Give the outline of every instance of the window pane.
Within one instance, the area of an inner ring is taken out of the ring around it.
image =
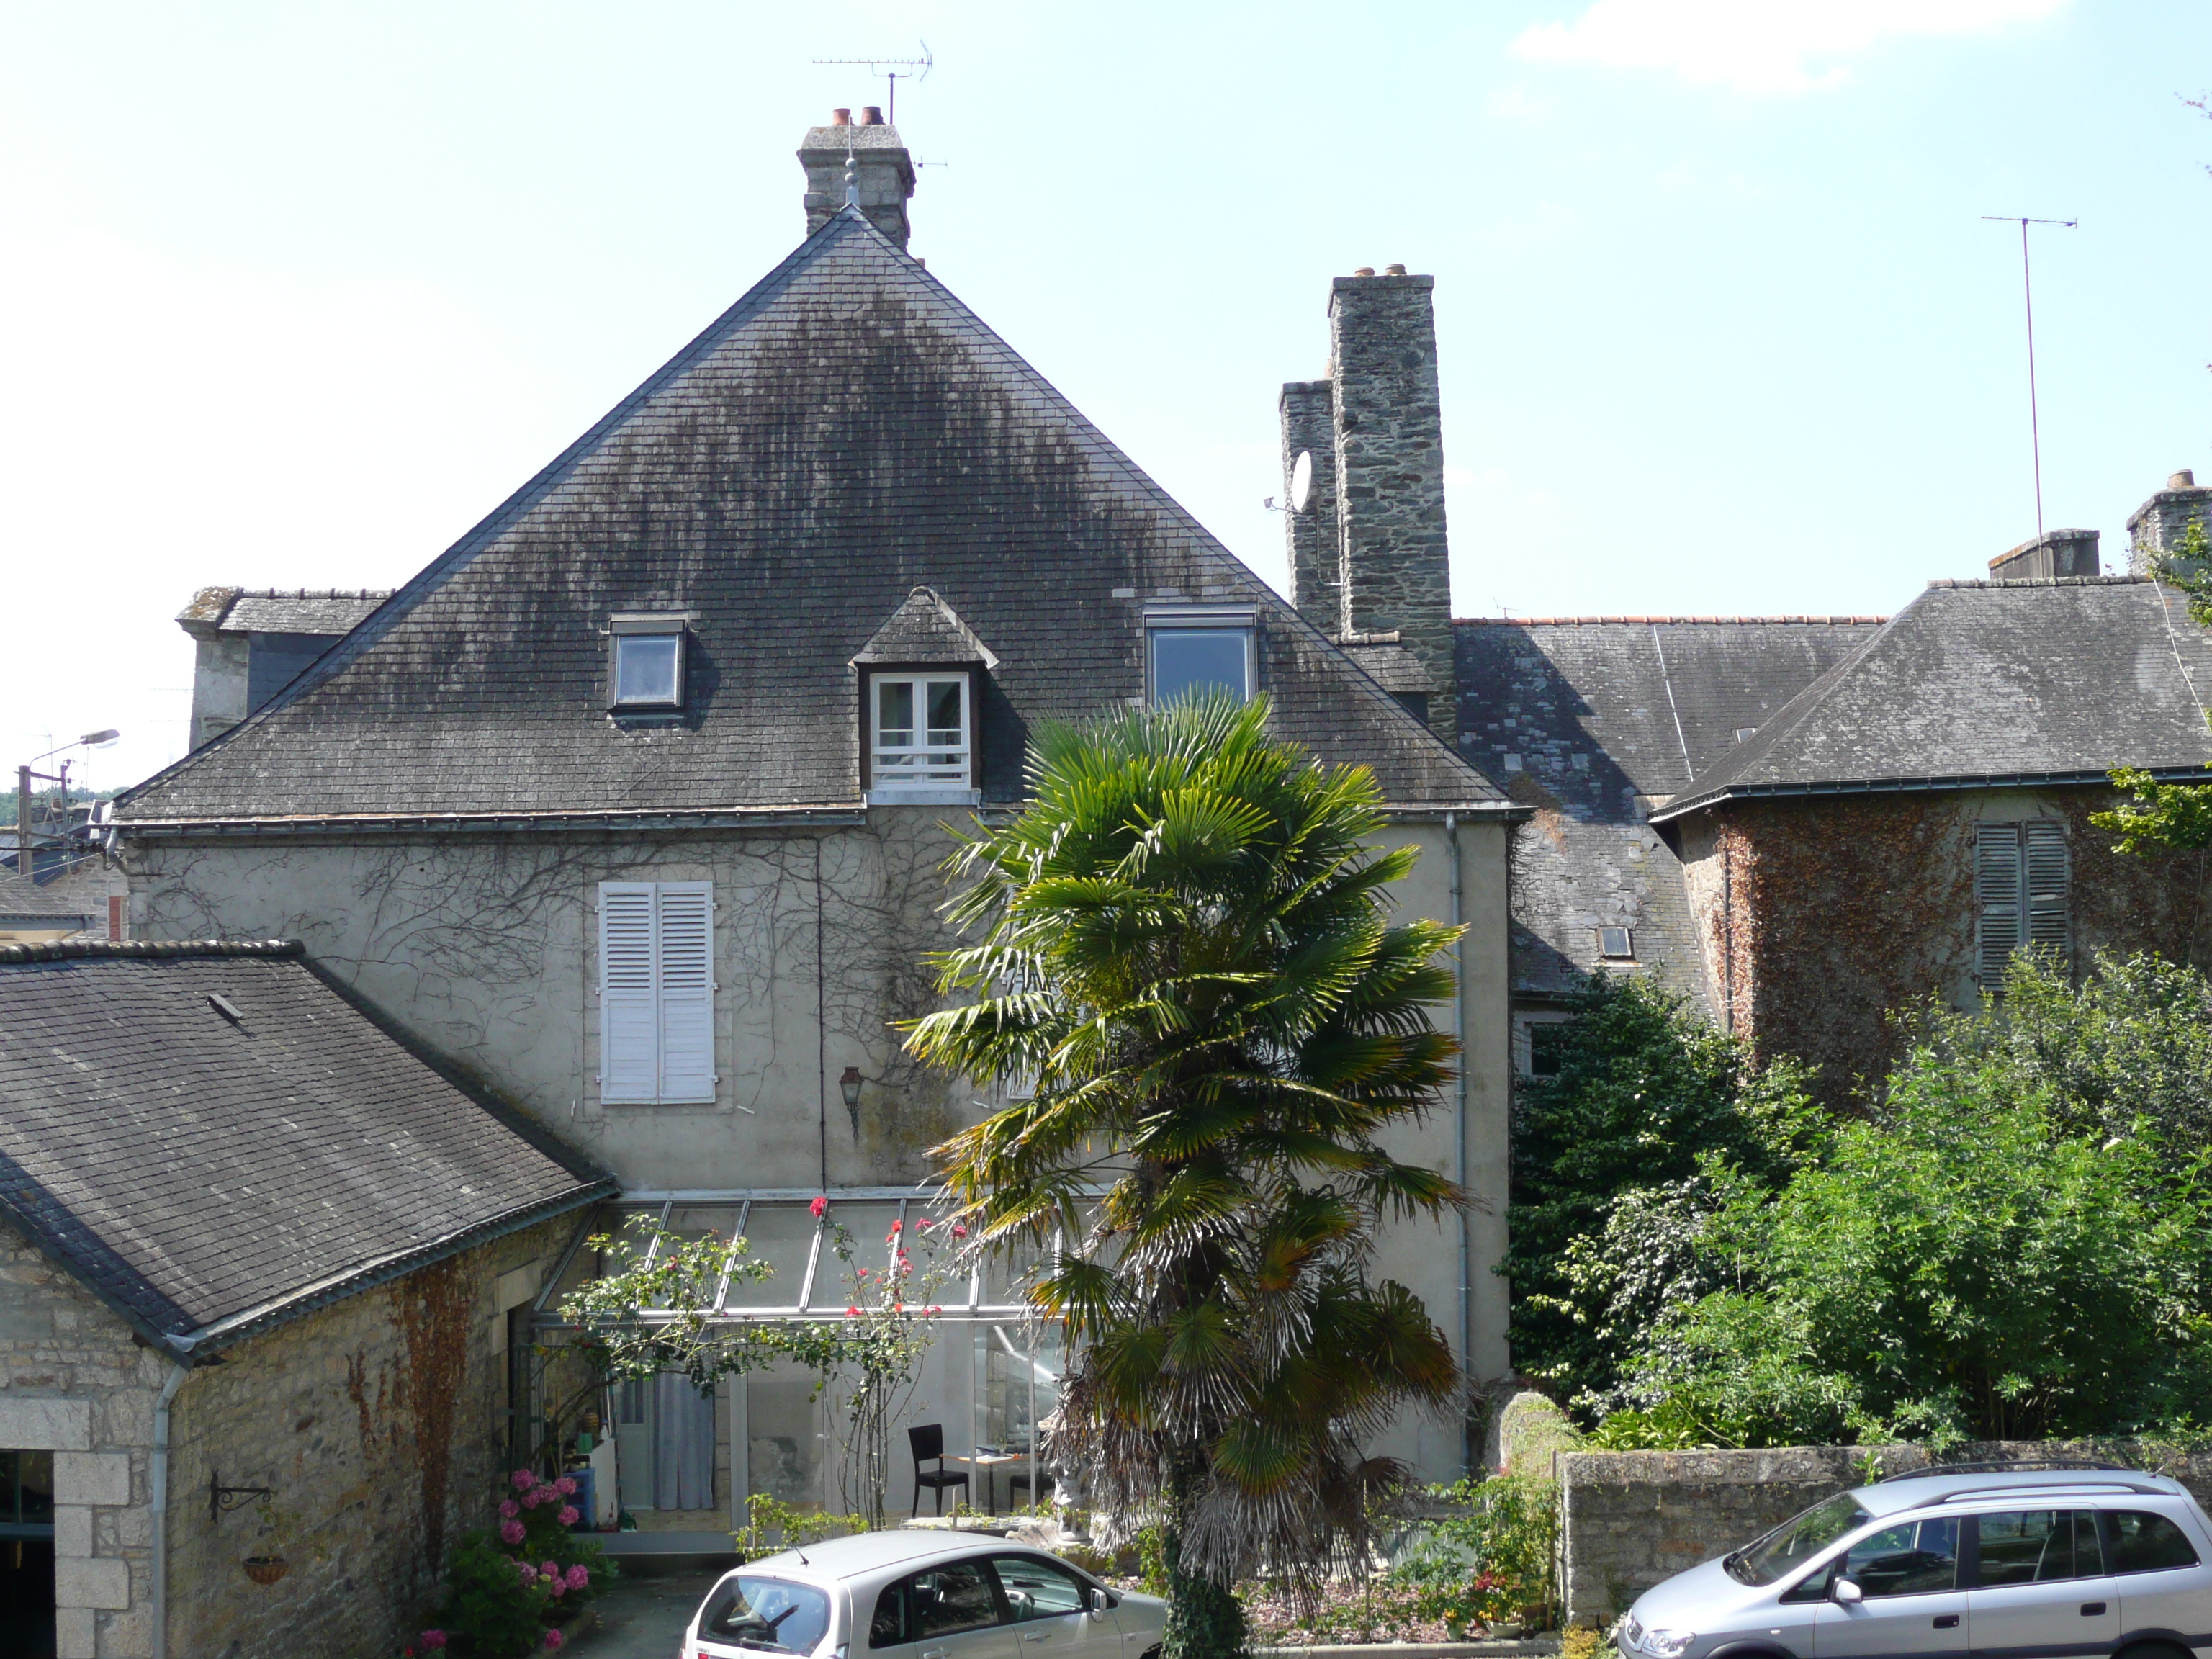
[[[1529,1054],[1529,1073],[1532,1077],[1547,1078],[1558,1076],[1566,1037],[1566,1021],[1532,1022],[1528,1028]]]
[[[903,1585],[896,1583],[884,1588],[878,1596],[870,1626],[869,1644],[870,1648],[880,1648],[903,1644],[908,1639],[904,1607]]]
[[[998,1621],[997,1605],[981,1560],[969,1560],[949,1564],[916,1575],[907,1581],[909,1613],[914,1640],[994,1626]]]
[[[927,685],[928,731],[927,741],[932,744],[958,745],[962,741],[962,684],[957,681],[932,681]]]
[[[756,1202],[750,1206],[746,1223],[747,1260],[767,1263],[774,1271],[769,1277],[742,1282],[733,1274],[726,1304],[730,1308],[791,1307],[798,1305],[803,1294],[806,1265],[817,1225],[804,1203]]]
[[[2105,1571],[2101,1542],[2095,1512],[2076,1510],[2074,1514],[2075,1574],[2079,1577],[2101,1577]]]
[[[617,678],[616,698],[617,703],[673,704],[681,701],[676,679],[681,638],[675,635],[618,635],[617,642]]]
[[[1741,1583],[1755,1586],[1772,1583],[1808,1562],[1823,1549],[1870,1518],[1845,1494],[1839,1494],[1806,1511],[1729,1558],[1730,1573]]]
[[[715,1589],[701,1615],[700,1629],[702,1638],[782,1653],[810,1654],[827,1633],[830,1616],[828,1595],[815,1587],[771,1577],[745,1576],[726,1581]]]
[[[1841,1575],[1857,1583],[1868,1599],[1954,1589],[1956,1574],[1958,1522],[1949,1517],[1904,1523],[1871,1534],[1852,1546],[1842,1564]]]
[[[1035,1558],[1022,1556],[999,1556],[993,1563],[1017,1623],[1082,1612],[1085,1604],[1085,1587],[1066,1571]]]
[[[1151,635],[1152,658],[1152,699],[1161,705],[1180,697],[1212,690],[1224,690],[1239,701],[1248,698],[1247,665],[1248,629],[1155,629]]]
[[[856,1302],[863,1285],[854,1282],[862,1272],[878,1287],[891,1265],[892,1250],[887,1236],[899,1212],[896,1203],[859,1203],[848,1201],[836,1204],[828,1214],[833,1227],[842,1225],[850,1237],[851,1261],[847,1263],[836,1252],[834,1231],[825,1234],[810,1305],[814,1311],[839,1313]]]
[[[2113,1573],[2130,1573],[2163,1570],[2195,1565],[2198,1557],[2185,1535],[2172,1521],[2154,1513],[2124,1511],[2110,1515],[2113,1534]]]
[[[1979,1540],[1978,1584],[1987,1587],[2075,1577],[2072,1516],[2069,1511],[2029,1510],[1986,1514],[1978,1517]]]
[[[883,745],[911,746],[913,740],[915,684],[907,681],[884,681],[878,686],[879,697],[878,740]]]

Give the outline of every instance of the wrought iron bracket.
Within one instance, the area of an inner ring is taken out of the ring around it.
[[[249,1502],[258,1500],[265,1504],[275,1497],[274,1489],[264,1486],[226,1486],[221,1484],[218,1474],[211,1471],[210,1484],[210,1513],[211,1524],[217,1521],[222,1514],[236,1510]]]

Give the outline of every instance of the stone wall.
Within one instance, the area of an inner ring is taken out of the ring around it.
[[[1683,1452],[1562,1452],[1555,1459],[1562,1509],[1563,1590],[1569,1624],[1601,1627],[1626,1611],[1638,1595],[1667,1577],[1726,1553],[1838,1492],[1868,1483],[1870,1472],[1892,1475],[1929,1464],[1928,1455],[1917,1446],[1887,1446]],[[2083,1446],[2031,1443],[2001,1443],[1961,1447],[1950,1461],[2008,1461],[2032,1457],[2080,1457],[2160,1468],[2178,1477],[2203,1503],[2212,1495],[2212,1455],[2166,1456],[2130,1443]]]
[[[554,1219],[283,1325],[192,1370],[173,1398],[167,1512],[168,1653],[192,1659],[374,1656],[393,1651],[433,1602],[444,1547],[467,1528],[488,1522],[505,1453],[507,1308],[532,1298],[577,1222]],[[63,1659],[144,1659],[153,1652],[152,1468],[155,1401],[171,1364],[137,1341],[125,1322],[13,1231],[0,1225],[0,1448],[55,1453],[58,1647]],[[216,1477],[223,1486],[273,1487],[273,1501],[210,1517],[209,1487]],[[240,1562],[255,1554],[283,1554],[289,1571],[270,1587],[249,1581]]]
[[[11,1229],[0,1223],[0,1449],[52,1452],[54,1457],[57,1635],[61,1659],[140,1659],[151,1652],[151,1567],[149,1485],[154,1401],[169,1366],[135,1342],[127,1327],[86,1290]]]
[[[1332,386],[1328,380],[1285,383],[1279,401],[1283,474],[1283,503],[1291,603],[1306,619],[1333,637],[1346,630],[1341,581],[1341,551],[1335,507],[1336,490]],[[1300,454],[1310,455],[1310,495],[1303,507],[1297,504],[1294,477]]]

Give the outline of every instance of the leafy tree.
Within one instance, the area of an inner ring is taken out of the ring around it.
[[[1033,804],[1009,822],[980,827],[948,866],[970,880],[949,908],[981,941],[939,960],[940,988],[973,1000],[919,1021],[908,1046],[928,1063],[981,1081],[1020,1080],[1034,1092],[939,1148],[948,1192],[985,1249],[1040,1252],[1024,1291],[1038,1316],[1061,1322],[1074,1355],[1056,1416],[1056,1450],[1087,1468],[1105,1505],[1161,1516],[1172,1600],[1168,1659],[1231,1654],[1244,1646],[1243,1618],[1229,1585],[1255,1562],[1307,1577],[1365,1547],[1369,1503],[1406,1480],[1401,1467],[1364,1454],[1361,1443],[1407,1407],[1445,1407],[1460,1384],[1451,1347],[1408,1290],[1366,1270],[1383,1218],[1456,1221],[1462,1193],[1436,1170],[1393,1157],[1382,1137],[1434,1105],[1456,1048],[1427,1013],[1454,994],[1453,975],[1436,960],[1457,933],[1429,920],[1393,921],[1389,888],[1413,867],[1416,849],[1373,847],[1388,825],[1377,783],[1364,768],[1327,768],[1266,732],[1267,704],[1208,699],[1040,730],[1028,769]]]
[[[2123,768],[2110,774],[2115,786],[2130,793],[2130,799],[2112,811],[2091,815],[2092,824],[2120,836],[2114,850],[2137,855],[2212,848],[2212,784],[2160,783],[2148,771]],[[2202,518],[2191,519],[2172,552],[2156,562],[2153,574],[2185,594],[2189,616],[2199,626],[2212,627],[2212,539]]]
[[[1801,1070],[1787,1060],[1760,1072],[1744,1043],[1719,1031],[1678,997],[1644,976],[1595,975],[1585,985],[1559,1037],[1556,1075],[1521,1080],[1516,1098],[1508,1270],[1512,1280],[1511,1341],[1517,1367],[1587,1407],[1603,1402],[1653,1313],[1686,1294],[1680,1275],[1695,1267],[1681,1249],[1680,1210],[1693,1193],[1661,1198],[1653,1190],[1697,1180],[1705,1155],[1765,1176],[1780,1174],[1815,1117]],[[1597,1262],[1590,1252],[1610,1226],[1620,1248]]]
[[[2191,1066],[2203,1047],[2172,1040],[2172,974],[2148,964],[2109,965],[2076,997],[2045,966],[2022,957],[2001,1009],[1939,1019],[1891,1075],[1885,1100],[1869,1119],[1842,1123],[1777,1194],[1707,1160],[1712,1197],[1692,1249],[1719,1287],[1674,1313],[1628,1372],[1646,1414],[1622,1431],[1657,1428],[1697,1441],[1763,1445],[1912,1436],[1942,1445],[1966,1439],[2113,1434],[2212,1421],[2212,1250],[2203,1181],[2208,1156],[2191,1127],[2198,1106],[2160,1126],[2145,1115],[2112,1132],[2128,1009],[2146,1006]]]

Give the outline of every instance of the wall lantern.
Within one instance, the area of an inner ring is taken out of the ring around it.
[[[850,1118],[856,1139],[859,1134],[859,1105],[863,1079],[858,1066],[848,1065],[841,1075],[839,1086]]]

